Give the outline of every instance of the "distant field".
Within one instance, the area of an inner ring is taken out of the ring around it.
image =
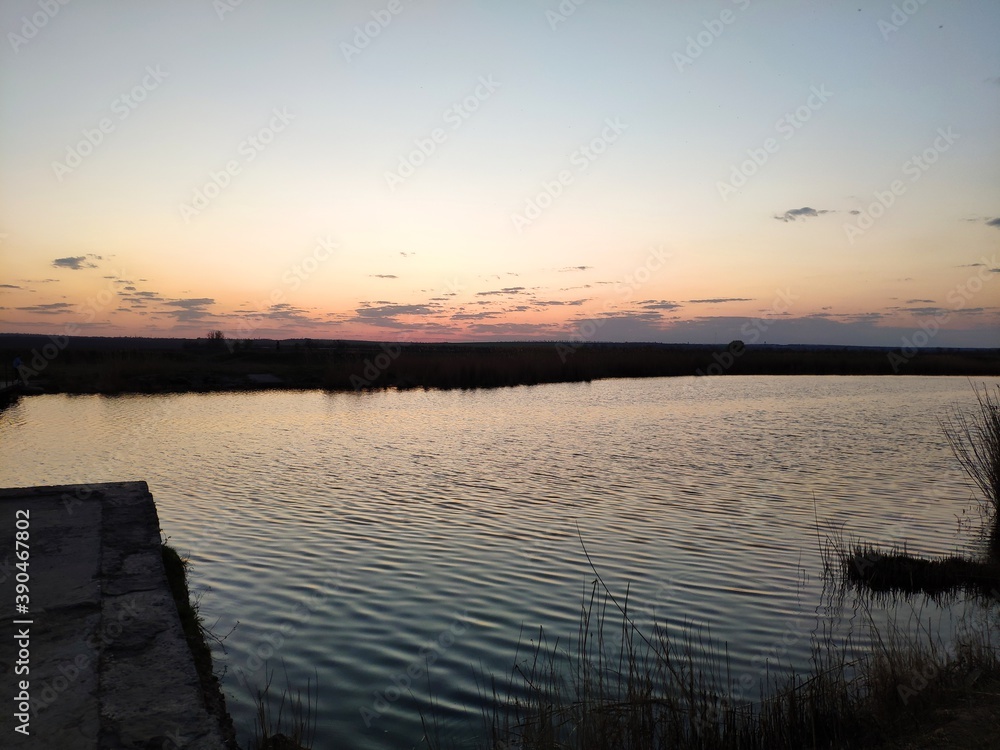
[[[0,381],[15,378],[12,363],[19,356],[27,383],[48,392],[81,393],[109,393],[239,390],[270,387],[351,390],[391,388],[482,388],[609,378],[709,375],[933,375],[1000,376],[1000,349],[927,349],[906,351],[876,348],[783,346],[703,345],[542,342],[431,344],[301,340],[228,342],[206,340],[29,336],[0,334]]]

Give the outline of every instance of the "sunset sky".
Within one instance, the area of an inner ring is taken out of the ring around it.
[[[689,2],[375,0],[368,2],[196,0],[132,3],[80,0],[6,0],[0,14],[0,332],[165,336],[295,337],[415,340],[565,339],[581,330],[595,340],[899,345],[918,331],[933,346],[1000,346],[1000,4],[994,0],[831,3],[752,0]]]

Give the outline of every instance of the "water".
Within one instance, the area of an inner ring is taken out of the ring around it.
[[[418,747],[422,733],[417,706],[428,704],[427,664],[444,742],[473,747],[481,731],[478,674],[508,674],[519,637],[527,643],[543,625],[549,637],[575,635],[582,598],[594,579],[583,545],[606,583],[619,596],[629,587],[630,608],[639,622],[665,621],[727,641],[735,675],[758,679],[766,656],[799,667],[808,664],[810,637],[825,616],[816,526],[929,555],[965,549],[972,535],[958,524],[973,495],[944,439],[938,420],[956,405],[973,405],[972,388],[966,378],[726,377],[602,381],[471,392],[257,393],[106,397],[30,397],[0,414],[0,486],[146,480],[156,500],[162,529],[182,554],[190,555],[201,611],[217,634],[231,633],[218,653],[231,711],[243,733],[250,728],[252,706],[239,676],[258,686],[272,667],[277,688],[319,677],[317,748]]]

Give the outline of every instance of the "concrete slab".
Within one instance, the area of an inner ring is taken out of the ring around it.
[[[121,748],[151,750],[223,750],[227,747],[219,721],[209,714],[197,674],[166,579],[161,556],[159,524],[153,499],[145,482],[0,489],[0,706],[0,747],[21,750],[113,750]],[[18,558],[27,549],[27,566]],[[14,598],[27,591],[27,600]]]

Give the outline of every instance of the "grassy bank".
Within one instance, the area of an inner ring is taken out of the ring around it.
[[[918,557],[896,549],[884,550],[874,546],[859,543],[846,551],[838,551],[839,565],[845,578],[857,586],[879,593],[891,592],[908,594],[921,593],[934,597],[959,591],[990,596],[1000,599],[1000,561],[990,556],[983,560],[975,560],[955,555],[937,558]]]
[[[716,346],[635,344],[505,343],[483,344],[385,344],[343,341],[238,342],[195,340],[158,345],[155,340],[104,339],[73,339],[51,359],[41,354],[48,339],[0,337],[0,362],[22,357],[29,384],[51,393],[131,393],[241,390],[266,387],[354,390],[391,388],[483,388],[628,377],[691,376],[701,374],[772,375],[1000,375],[1000,350],[926,350],[903,361],[890,350],[858,348],[748,347],[736,344]],[[50,343],[48,353],[57,351]]]
[[[163,561],[170,590],[179,614],[184,634],[193,657],[206,707],[209,713],[217,719],[227,743],[228,750],[239,750],[236,741],[235,730],[226,706],[220,683],[213,670],[213,659],[206,638],[207,632],[195,605],[191,602],[187,579],[187,564],[170,545],[163,543],[161,547]]]

